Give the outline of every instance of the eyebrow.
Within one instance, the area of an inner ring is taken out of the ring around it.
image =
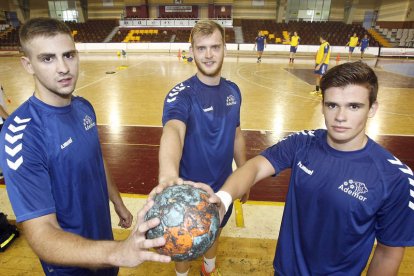
[[[350,103],[346,103],[346,106],[358,105],[359,106],[363,106],[367,105],[365,103],[357,102],[348,102]],[[324,101],[324,105],[328,105],[332,104],[339,105],[338,103],[330,101],[326,101],[325,103]]]
[[[49,57],[53,57],[57,55],[54,53],[42,53],[38,55],[37,58],[42,59],[40,58]],[[62,53],[63,56],[69,54],[75,54],[79,52],[75,49],[76,50],[73,50]]]
[[[213,47],[222,46],[222,44],[220,43],[216,43],[218,44],[208,45],[195,45],[195,47]]]

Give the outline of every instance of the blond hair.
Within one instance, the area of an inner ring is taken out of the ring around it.
[[[196,23],[191,32],[190,37],[190,41],[192,46],[194,46],[194,37],[199,35],[204,36],[208,36],[212,34],[215,30],[219,30],[221,34],[222,38],[223,44],[225,44],[225,32],[223,27],[219,24],[214,21],[210,20],[201,20]]]

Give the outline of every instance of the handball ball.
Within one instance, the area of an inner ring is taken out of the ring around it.
[[[220,225],[218,207],[208,202],[208,193],[201,189],[188,185],[176,185],[168,187],[154,198],[155,203],[145,216],[145,221],[157,217],[160,219],[160,224],[146,233],[147,239],[152,239],[163,236],[166,241],[165,245],[155,249],[161,254],[171,256],[173,261],[184,261],[196,259],[209,249],[213,244],[218,234],[218,230]]]

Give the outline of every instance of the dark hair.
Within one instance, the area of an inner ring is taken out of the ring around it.
[[[350,62],[338,65],[329,70],[328,70],[326,74],[322,76],[320,83],[320,87],[323,94],[328,89],[332,87],[344,87],[351,84],[358,85],[366,87],[369,91],[369,102],[370,108],[374,102],[375,103],[377,99],[378,87],[378,80],[376,75],[372,68],[366,64],[360,61]]]
[[[327,33],[321,32],[323,33],[320,33],[319,37],[320,35],[320,39],[321,38],[325,40],[327,40]]]
[[[49,18],[45,18],[39,17],[41,18],[35,18],[31,19],[24,23],[20,29],[19,34],[20,42],[23,52],[27,53],[27,42],[39,36],[48,37],[52,37],[58,34],[66,34],[72,37],[71,31],[69,27],[62,21],[54,19]]]
[[[194,42],[194,37],[197,35],[201,35],[206,36],[211,35],[215,30],[219,30],[221,34],[223,42],[224,45],[225,43],[225,35],[224,28],[219,24],[214,21],[210,20],[201,20],[196,23],[191,32],[190,36],[190,40],[192,47]]]

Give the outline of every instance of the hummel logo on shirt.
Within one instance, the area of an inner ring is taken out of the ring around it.
[[[301,163],[301,162],[300,160],[297,164],[298,167],[302,170],[309,175],[312,175],[314,171],[309,169]]]
[[[414,210],[414,174],[412,170],[406,165],[401,162],[398,158],[394,157],[394,159],[388,159],[389,162],[394,165],[398,167],[400,171],[404,173],[407,177],[410,187],[410,198],[409,205],[408,205],[410,209]]]
[[[202,110],[205,112],[208,112],[213,111],[213,106],[211,106]]]
[[[13,119],[14,123],[9,124],[7,131],[5,135],[5,140],[9,143],[5,145],[5,151],[8,156],[7,160],[6,160],[9,167],[14,170],[17,170],[23,162],[23,157],[21,154],[22,148],[23,150],[23,145],[20,140],[23,138],[23,131],[26,127],[28,122],[30,122],[31,118],[26,118],[22,119],[17,116]]]
[[[70,145],[73,141],[71,137],[68,139],[68,140],[61,145],[61,149],[63,149]]]
[[[361,182],[355,181],[351,179],[347,181],[344,181],[338,188],[338,189],[351,196],[361,201],[366,201],[364,200],[368,199],[360,194],[364,194],[368,192],[368,190],[365,184]]]
[[[183,83],[180,84],[174,87],[168,95],[167,99],[167,103],[170,103],[175,101],[176,99],[176,97],[179,93],[180,92],[186,88],[187,87],[183,85]]]

